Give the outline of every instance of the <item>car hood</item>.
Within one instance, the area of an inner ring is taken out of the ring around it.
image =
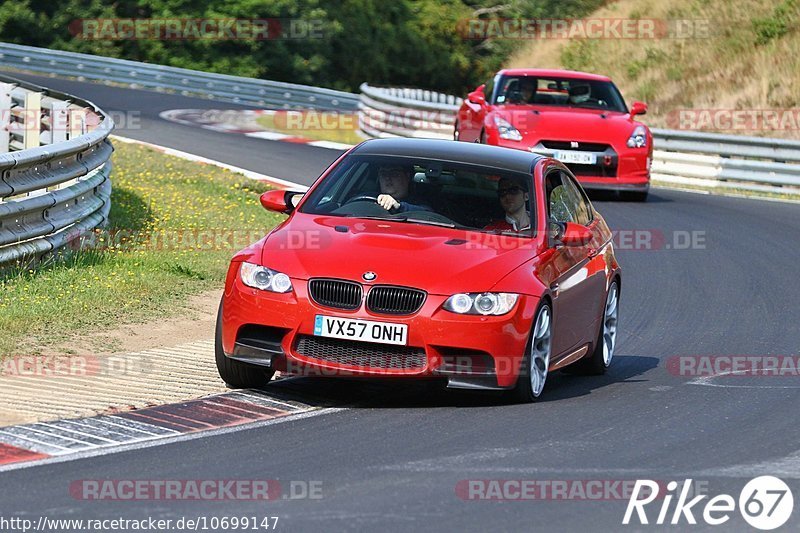
[[[600,143],[625,143],[638,123],[628,113],[606,112],[597,110],[538,106],[506,106],[497,110],[498,115],[508,121],[518,129],[523,136],[523,142],[535,144],[544,139],[549,140],[578,141]]]
[[[374,283],[407,286],[423,289],[432,294],[448,295],[455,292],[488,290],[511,271],[535,255],[535,240],[408,223],[296,213],[292,218],[269,235],[262,246],[261,264],[297,279],[327,277],[361,281],[363,273],[370,271],[378,275]]]

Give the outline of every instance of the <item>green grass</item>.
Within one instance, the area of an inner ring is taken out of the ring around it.
[[[221,287],[229,261],[234,252],[261,237],[281,219],[280,215],[267,212],[259,205],[258,194],[269,188],[264,184],[213,166],[184,161],[137,145],[115,143],[111,215],[109,228],[94,235],[94,245],[78,251],[72,250],[34,270],[22,267],[7,272],[0,277],[0,355],[38,353],[76,337],[86,337],[101,330],[180,313],[188,296]]]

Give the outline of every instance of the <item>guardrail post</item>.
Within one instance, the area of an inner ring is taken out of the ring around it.
[[[51,102],[49,107],[50,123],[50,137],[49,139],[51,144],[62,142],[67,140],[68,112],[67,114],[68,103],[59,100]]]
[[[70,105],[68,108],[69,139],[75,138],[86,132],[86,111],[84,108],[74,105]]]
[[[0,83],[0,153],[9,152],[9,147],[10,135],[9,128],[10,124],[12,103],[11,92],[14,87],[14,84],[4,83]]]
[[[49,102],[49,134],[47,140],[52,144],[62,142],[67,140],[67,116],[68,102],[58,100]],[[77,182],[77,179],[72,179],[47,188],[47,192],[66,188]],[[44,134],[42,137],[42,143],[46,143]]]
[[[41,93],[37,92],[28,92],[25,96],[24,105],[23,146],[24,150],[40,146],[41,118]]]

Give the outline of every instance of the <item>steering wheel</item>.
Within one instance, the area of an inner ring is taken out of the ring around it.
[[[377,203],[377,197],[369,195],[359,195],[351,198],[347,200],[342,204],[341,203],[342,206],[353,202],[362,201],[372,201],[376,203]]]

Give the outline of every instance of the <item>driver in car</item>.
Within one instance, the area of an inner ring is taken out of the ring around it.
[[[528,77],[524,77],[520,79],[519,86],[520,96],[521,98],[520,103],[533,103],[533,97],[536,92],[537,86],[536,80]]]
[[[507,92],[507,97],[509,102],[517,104],[526,104],[533,103],[534,96],[537,90],[537,83],[536,79],[526,77],[522,77],[517,80],[513,81],[509,84],[509,88]]]
[[[382,207],[388,211],[400,212],[417,211],[431,211],[431,208],[423,203],[420,199],[415,198],[410,195],[411,173],[411,169],[400,165],[380,166],[378,177],[381,193],[377,198],[377,203]]]
[[[530,216],[526,208],[526,204],[529,198],[528,190],[525,183],[508,177],[502,177],[498,183],[497,193],[501,206],[505,213],[505,219],[492,222],[483,228],[486,230],[493,231],[510,231],[521,232],[531,229],[531,223]]]

